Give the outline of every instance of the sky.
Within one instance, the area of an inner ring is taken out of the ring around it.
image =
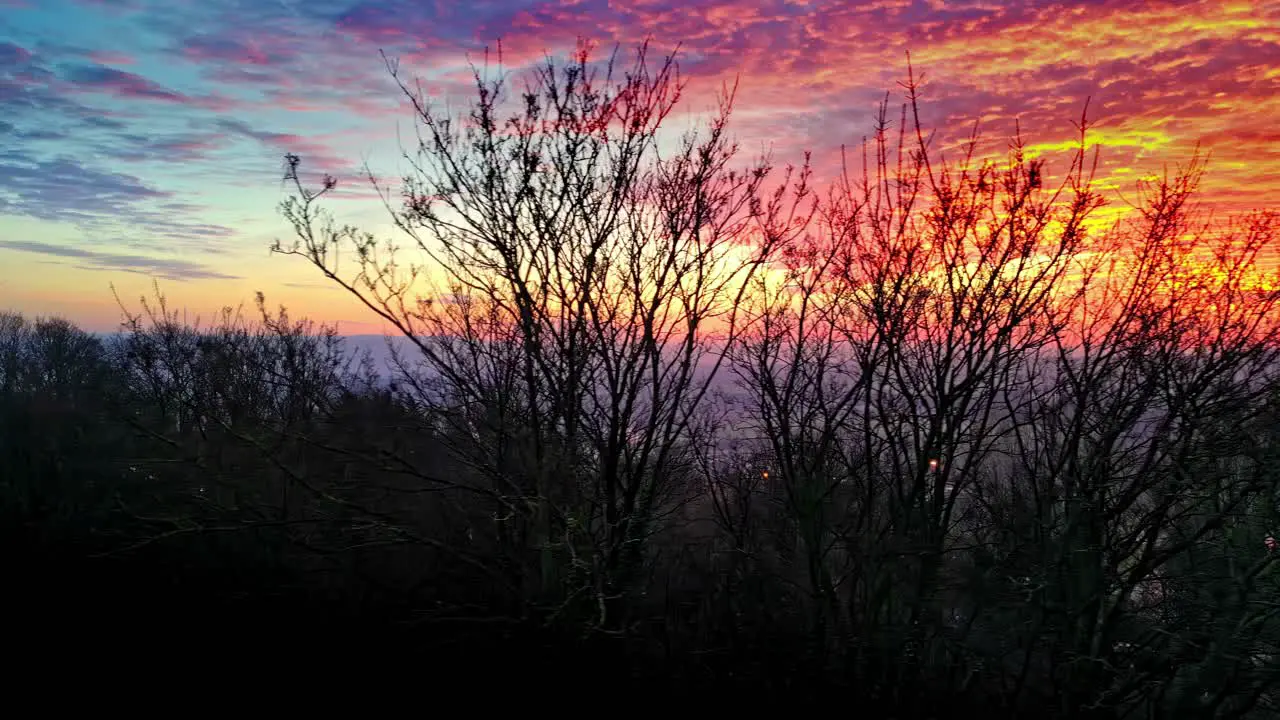
[[[690,82],[683,122],[693,122],[711,107],[723,82],[741,78],[731,130],[749,154],[768,150],[778,163],[797,162],[807,148],[821,164],[870,132],[877,104],[906,77],[907,52],[923,82],[923,122],[968,132],[978,120],[986,137],[1004,141],[1018,122],[1031,149],[1051,153],[1071,140],[1087,99],[1102,153],[1100,184],[1120,208],[1138,180],[1190,159],[1197,144],[1210,154],[1203,198],[1217,213],[1275,206],[1280,182],[1280,2],[1122,2],[765,0],[757,3],[720,0],[202,0],[0,0],[0,307],[30,315],[60,315],[99,333],[116,329],[121,316],[111,286],[130,307],[157,282],[171,304],[208,316],[224,305],[250,304],[256,290],[299,315],[337,324],[344,333],[379,332],[368,311],[328,284],[304,260],[268,253],[273,240],[291,235],[277,208],[289,190],[282,181],[283,153],[298,153],[309,171],[333,173],[342,183],[328,204],[341,221],[390,234],[385,210],[361,179],[365,163],[381,178],[400,174],[399,138],[411,134],[413,117],[378,54],[383,50],[439,100],[464,107],[467,63],[501,41],[508,69],[568,51],[583,37],[606,47],[651,39],[659,51],[680,43],[682,73]]]

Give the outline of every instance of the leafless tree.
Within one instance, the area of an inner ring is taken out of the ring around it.
[[[1037,602],[1027,605],[1053,639],[1056,684],[1065,702],[1107,711],[1162,696],[1156,706],[1185,717],[1244,713],[1275,680],[1248,682],[1254,700],[1243,704],[1237,689],[1219,685],[1245,679],[1249,672],[1209,678],[1200,669],[1225,662],[1250,663],[1275,605],[1253,582],[1272,560],[1261,549],[1257,509],[1274,501],[1278,476],[1263,458],[1275,450],[1244,434],[1231,437],[1225,427],[1257,428],[1280,372],[1276,276],[1265,264],[1276,237],[1277,216],[1265,212],[1229,222],[1210,222],[1191,205],[1203,167],[1195,158],[1188,167],[1147,186],[1132,218],[1101,236],[1080,261],[1076,291],[1053,305],[1055,364],[1035,377],[1032,399],[1018,409],[1024,421],[1015,425],[1020,484],[1037,525]],[[1168,602],[1164,584],[1180,578],[1215,596],[1224,582],[1234,586],[1235,602],[1219,601],[1199,607],[1200,616],[1161,617],[1152,609]],[[1174,660],[1137,671],[1133,656]],[[1209,557],[1219,558],[1224,575],[1204,571]],[[1242,552],[1244,534],[1252,535],[1254,552]],[[1193,572],[1191,557],[1204,557]],[[1202,636],[1216,626],[1221,636]]]
[[[394,244],[334,223],[315,204],[326,190],[308,191],[296,177],[297,158],[290,160],[298,194],[282,207],[300,239],[275,250],[304,257],[412,341],[420,357],[401,364],[400,381],[415,403],[445,425],[453,453],[471,469],[460,479],[492,502],[490,528],[511,556],[511,580],[529,600],[590,606],[599,626],[620,627],[622,600],[638,578],[647,540],[681,494],[678,481],[691,473],[691,429],[728,345],[739,331],[738,301],[761,266],[788,238],[787,216],[808,194],[802,169],[765,190],[770,169],[764,162],[735,166],[737,149],[725,133],[734,90],[727,87],[714,118],[701,130],[670,138],[659,130],[678,105],[684,85],[672,56],[656,62],[642,45],[626,65],[618,53],[598,63],[584,44],[566,64],[549,59],[533,70],[519,93],[512,93],[502,69],[475,68],[477,95],[467,118],[450,118],[404,81],[395,62],[387,66],[417,111],[418,146],[405,153],[413,168],[403,187],[403,207],[392,211],[396,224],[422,256],[422,263],[400,266]],[[343,249],[356,255],[353,268],[338,266]]]
[[[1278,223],[1274,212],[1223,222],[1207,218],[1192,207],[1200,163],[1146,186],[1129,220],[1109,228],[1090,219],[1104,199],[1093,187],[1087,120],[1079,122],[1080,144],[1056,184],[1041,158],[1028,157],[1016,136],[1006,164],[978,160],[976,132],[957,161],[943,162],[918,120],[917,84],[911,80],[895,134],[883,109],[875,137],[864,145],[861,175],[849,173],[804,225],[805,241],[788,245],[748,295],[733,367],[754,407],[751,416],[770,458],[769,479],[784,497],[794,540],[774,547],[792,560],[785,581],[805,584],[816,632],[828,648],[844,648],[845,668],[912,698],[920,681],[986,684],[1013,703],[1059,699],[1068,716],[1145,709],[1242,713],[1270,698],[1272,678],[1250,661],[1269,646],[1271,604],[1255,583],[1270,557],[1239,560],[1241,533],[1258,534],[1258,508],[1272,504],[1277,476],[1262,458],[1275,451],[1258,439],[1224,436],[1224,427],[1258,427],[1276,385],[1277,277],[1266,266]],[[1219,629],[1213,641],[1195,635],[1203,621],[1156,619],[1148,606],[1177,566],[1202,619]],[[1190,571],[1189,556],[1208,553],[1235,569],[1226,577]],[[1239,589],[1233,604],[1197,596],[1225,577]],[[1151,660],[1163,653],[1201,663],[1175,666]],[[1222,550],[1228,526],[1236,544]]]
[[[491,552],[486,563],[519,608],[622,632],[638,592],[656,588],[654,559],[696,536],[703,550],[677,553],[699,572],[700,613],[746,624],[751,598],[777,609],[749,622],[799,621],[816,665],[911,703],[927,686],[997,697],[1013,712],[1037,704],[1069,717],[1244,716],[1274,702],[1275,674],[1265,665],[1278,643],[1270,556],[1256,549],[1276,512],[1277,291],[1280,281],[1266,266],[1280,221],[1270,212],[1219,222],[1194,208],[1200,161],[1149,185],[1121,224],[1102,224],[1086,115],[1077,124],[1081,140],[1058,176],[1015,135],[1003,160],[986,159],[977,130],[948,161],[919,120],[919,85],[912,73],[895,127],[885,102],[875,132],[825,195],[814,191],[808,161],[775,179],[764,161],[741,170],[726,132],[732,89],[707,127],[676,139],[661,132],[684,87],[672,58],[653,64],[643,46],[624,71],[617,55],[598,64],[584,45],[568,64],[546,60],[514,95],[502,70],[475,69],[477,97],[467,118],[446,117],[387,63],[416,111],[419,133],[398,209],[384,188],[383,200],[422,261],[400,266],[397,244],[335,223],[318,203],[337,181],[308,190],[291,155],[286,165],[297,192],[282,208],[299,239],[275,250],[302,257],[412,341],[413,353],[397,355],[396,397],[450,450],[451,475],[415,475],[423,490],[466,495],[467,542]],[[717,522],[718,534],[663,534],[676,520]],[[715,380],[723,366],[739,381],[736,397],[717,397]]]
[[[757,404],[756,416],[776,463],[772,479],[783,488],[795,520],[806,580],[826,627],[847,643],[854,637],[867,650],[907,647],[917,665],[928,633],[944,614],[942,586],[946,553],[953,551],[957,509],[968,488],[981,479],[1010,420],[1000,391],[1020,382],[1019,368],[1054,339],[1046,310],[1082,244],[1084,223],[1098,202],[1089,185],[1089,166],[1082,146],[1062,184],[1048,187],[1041,161],[1025,158],[1016,138],[1007,165],[978,160],[976,134],[958,161],[947,165],[936,155],[918,122],[918,91],[913,79],[894,134],[885,103],[873,139],[863,145],[861,172],[848,168],[811,223],[805,244],[791,246],[757,283],[749,332],[741,337],[735,369]],[[899,684],[909,695],[913,680],[902,676]]]

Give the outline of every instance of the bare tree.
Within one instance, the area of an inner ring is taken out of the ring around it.
[[[1272,212],[1220,223],[1197,212],[1191,203],[1202,168],[1199,163],[1146,187],[1129,221],[1107,228],[1090,219],[1103,200],[1093,188],[1086,119],[1068,169],[1054,185],[1042,160],[1027,157],[1015,136],[1006,165],[979,160],[975,133],[956,162],[944,162],[919,124],[917,85],[910,79],[895,138],[884,108],[873,141],[864,145],[861,176],[849,174],[804,226],[805,241],[789,245],[755,281],[732,365],[754,407],[751,416],[770,458],[769,476],[792,518],[775,550],[791,560],[780,581],[804,584],[821,647],[842,648],[845,669],[912,699],[922,679],[964,687],[976,679],[1012,703],[1060,701],[1068,716],[1115,713],[1141,706],[1239,714],[1270,698],[1271,677],[1249,664],[1269,645],[1271,602],[1259,599],[1256,579],[1268,566],[1268,557],[1244,562],[1222,549],[1224,528],[1257,534],[1258,509],[1273,502],[1276,476],[1263,459],[1271,451],[1259,441],[1224,436],[1225,426],[1256,427],[1277,372],[1276,277],[1265,265],[1278,223]],[[1176,573],[1198,612],[1156,622],[1150,605]],[[1219,557],[1233,571],[1213,576],[1191,571],[1190,555]],[[1198,596],[1228,576],[1237,590],[1233,603]],[[1162,654],[1197,661],[1177,667],[1151,660]],[[1220,630],[1213,640],[1201,635],[1206,623]]]
[[[290,159],[298,194],[282,207],[300,239],[275,250],[304,257],[412,341],[421,358],[401,365],[402,388],[445,426],[454,454],[472,469],[462,481],[493,503],[490,528],[511,555],[510,578],[525,598],[543,603],[585,603],[601,626],[620,627],[622,599],[638,577],[647,539],[672,505],[690,463],[690,429],[739,324],[736,307],[752,276],[786,239],[786,213],[805,192],[803,171],[766,194],[763,185],[770,171],[765,163],[735,167],[736,147],[725,134],[734,91],[728,88],[708,126],[675,139],[658,132],[680,101],[683,84],[673,57],[655,63],[642,45],[625,69],[617,53],[598,64],[584,44],[567,64],[549,59],[533,71],[515,98],[501,69],[490,79],[487,68],[475,68],[477,97],[467,118],[442,115],[388,63],[416,111],[419,133],[395,222],[424,258],[422,264],[397,265],[396,247],[350,228],[337,228],[315,204],[324,191],[305,190]],[[355,251],[356,266],[344,272],[337,262],[341,248]]]
[[[758,283],[750,333],[743,334],[735,369],[757,403],[758,420],[775,458],[773,481],[784,487],[794,517],[808,583],[826,627],[862,643],[867,651],[907,648],[906,675],[896,680],[909,696],[928,633],[944,615],[941,571],[952,548],[958,501],[982,475],[1010,421],[1000,391],[1022,381],[1018,369],[1054,339],[1046,310],[1082,245],[1084,222],[1098,203],[1091,189],[1083,146],[1060,187],[1048,188],[1041,161],[1026,159],[1016,138],[1006,167],[976,157],[977,136],[972,137],[959,161],[949,165],[936,157],[919,125],[917,89],[912,79],[895,138],[884,104],[873,140],[864,144],[861,173],[847,170],[812,223],[805,245],[791,247]]]
[[[946,161],[921,125],[914,73],[894,131],[886,101],[873,137],[825,196],[812,190],[808,161],[774,179],[764,161],[741,169],[725,133],[732,89],[707,127],[675,139],[661,132],[683,89],[673,59],[652,63],[643,45],[625,71],[616,55],[597,64],[584,45],[568,64],[547,59],[513,95],[501,70],[475,69],[477,98],[465,119],[442,115],[387,62],[416,111],[419,135],[398,209],[385,189],[383,201],[422,260],[401,266],[398,245],[335,223],[318,203],[337,181],[306,189],[295,156],[286,163],[298,194],[282,206],[299,239],[274,250],[303,257],[409,339],[414,353],[396,355],[396,398],[450,450],[450,475],[412,474],[422,492],[448,492],[472,554],[495,577],[515,610],[624,632],[638,591],[655,590],[654,558],[680,545],[662,526],[711,518],[720,529],[679,567],[697,571],[701,610],[732,643],[739,624],[799,621],[816,668],[839,672],[906,704],[931,687],[995,697],[1012,711],[1056,705],[1063,717],[1117,717],[1140,711],[1237,718],[1273,702],[1275,675],[1264,666],[1278,643],[1269,555],[1250,553],[1276,512],[1275,439],[1278,279],[1264,267],[1280,221],[1272,212],[1218,223],[1192,206],[1200,163],[1148,186],[1127,220],[1109,227],[1098,221],[1087,117],[1079,122],[1080,143],[1058,177],[1015,136],[1003,161],[984,159],[977,131]],[[715,378],[729,367],[741,390],[730,412],[716,403]],[[403,446],[383,457],[411,466]],[[770,610],[752,615],[747,592]]]
[[[1158,674],[1117,671],[1116,644],[1123,641],[1125,652],[1187,659],[1188,646],[1201,645],[1186,616],[1177,621],[1165,618],[1134,638],[1135,621],[1152,619],[1143,602],[1160,602],[1162,578],[1219,539],[1226,528],[1246,518],[1257,501],[1275,497],[1277,475],[1260,461],[1260,445],[1232,441],[1221,432],[1226,425],[1252,426],[1276,380],[1278,351],[1275,274],[1259,263],[1276,237],[1276,215],[1260,213],[1236,222],[1210,223],[1191,206],[1202,168],[1195,159],[1186,169],[1147,187],[1133,219],[1111,231],[1080,266],[1081,281],[1075,295],[1055,305],[1055,368],[1036,379],[1042,390],[1026,408],[1035,418],[1019,426],[1019,457],[1035,491],[1035,513],[1042,531],[1040,567],[1048,574],[1043,604],[1033,606],[1051,616],[1060,684],[1066,701],[1112,710],[1149,692]],[[1228,694],[1214,695],[1213,681],[1197,678],[1194,701],[1179,699],[1171,710],[1212,716]],[[1269,561],[1259,553],[1232,574],[1246,605],[1253,605],[1251,580]],[[1231,633],[1232,642],[1216,641],[1210,654],[1236,655],[1251,643]],[[1206,609],[1214,619],[1235,612],[1229,603]],[[1201,587],[1224,581],[1204,575]],[[1238,631],[1252,624],[1237,616]],[[1098,699],[1099,687],[1115,686]]]

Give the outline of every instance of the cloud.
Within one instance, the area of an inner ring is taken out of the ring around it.
[[[203,34],[186,38],[181,44],[180,51],[187,59],[198,62],[214,62],[226,64],[266,67],[279,67],[296,61],[300,56],[299,50],[282,38],[265,33],[257,36],[243,34],[239,36]]]
[[[61,77],[75,89],[80,91],[105,93],[122,99],[154,101],[217,110],[231,109],[235,103],[225,96],[214,94],[197,97],[190,96],[164,86],[135,73],[99,64],[74,64],[61,68]]]
[[[170,193],[152,188],[136,176],[116,172],[95,170],[67,156],[48,160],[38,159],[22,151],[0,152],[0,211],[57,221],[65,211],[81,215],[117,215],[126,212],[132,204],[145,200],[169,197]]]
[[[24,58],[22,62],[5,65],[0,62],[0,105],[5,108],[7,132],[21,138],[30,150],[46,146],[58,148],[55,152],[67,153],[70,144],[79,145],[84,155],[114,156],[124,145],[133,143],[138,138],[149,138],[155,133],[116,134],[129,128],[129,122],[111,115],[122,113],[101,107],[85,104],[64,91],[66,83],[34,55],[19,47],[20,51],[0,49],[0,54]],[[174,94],[137,76],[130,78],[93,72],[87,73],[71,72],[72,76],[89,82],[89,86],[110,86],[114,83],[133,88],[120,96],[127,100],[136,96],[168,98]],[[80,54],[90,54],[90,50],[75,50]],[[74,85],[76,89],[85,90],[83,85]]]
[[[245,121],[233,118],[219,118],[213,122],[214,127],[227,134],[251,139],[274,150],[283,159],[284,153],[294,153],[304,158],[309,168],[319,172],[327,172],[337,174],[348,174],[359,171],[350,159],[335,155],[325,144],[294,134],[256,129]]]
[[[127,141],[102,148],[102,154],[120,160],[130,162],[180,162],[187,163],[202,160],[208,153],[226,145],[227,135],[212,133],[183,133],[157,137],[132,134],[121,134],[118,139]]]
[[[93,114],[91,109],[58,93],[55,88],[56,76],[44,66],[36,61],[32,53],[23,47],[12,43],[0,43],[0,107],[5,108],[5,115],[8,120],[17,120],[24,116],[34,116],[47,122],[51,119],[82,118]]]
[[[155,238],[178,243],[197,241],[204,243],[232,237],[235,231],[219,224],[200,221],[198,213],[190,213],[195,221],[180,220],[162,204],[159,208],[148,207],[151,201],[168,201],[174,193],[155,189],[136,176],[124,173],[96,170],[68,156],[42,160],[20,150],[0,154],[0,214],[20,215],[52,222],[68,222],[89,230],[100,231],[113,223],[125,222]]]
[[[139,255],[106,252],[33,241],[9,240],[0,240],[0,249],[47,255],[82,262],[84,267],[144,274],[179,281],[204,279],[223,280],[233,280],[239,277],[210,270],[203,266],[189,261],[173,258],[158,258]]]
[[[183,103],[190,101],[187,97],[133,73],[101,65],[80,65],[64,68],[62,75],[65,80],[81,88],[106,92],[126,98],[158,100]]]
[[[476,3],[469,7],[443,2],[417,2],[413,0],[395,0],[377,2],[366,0],[348,6],[331,17],[334,26],[349,37],[365,43],[397,44],[412,39],[422,43],[440,42],[446,40],[470,40],[469,23],[482,20],[487,15],[502,11],[502,3]]]
[[[1058,169],[1086,100],[1103,150],[1099,178],[1108,187],[1131,187],[1131,179],[1185,159],[1201,140],[1212,153],[1204,196],[1233,209],[1273,203],[1280,186],[1280,151],[1275,150],[1275,118],[1280,116],[1280,5],[1212,0],[1052,3],[1047,0],[756,0],[483,0],[469,4],[442,0],[226,0],[215,3],[176,3],[164,0],[65,0],[84,21],[65,26],[52,5],[28,2],[0,18],[0,212],[75,224],[96,238],[113,237],[121,250],[177,247],[210,252],[276,232],[278,218],[263,208],[279,187],[279,156],[288,151],[303,155],[307,172],[332,172],[343,180],[335,199],[355,198],[380,213],[368,194],[353,193],[357,165],[367,156],[379,175],[398,175],[395,133],[412,142],[411,115],[379,59],[379,49],[402,61],[406,76],[420,76],[431,100],[460,112],[471,98],[466,63],[501,42],[506,70],[516,70],[589,37],[604,55],[617,42],[624,48],[651,37],[655,57],[680,44],[685,110],[671,117],[678,130],[712,107],[723,84],[741,78],[731,130],[747,155],[770,146],[777,164],[796,162],[808,148],[823,173],[838,169],[841,144],[856,145],[872,128],[877,104],[891,91],[891,121],[896,129],[909,53],[922,89],[922,117],[949,153],[980,119],[986,153],[1003,154],[1017,121],[1028,143]]]
[[[92,50],[84,53],[85,58],[102,65],[134,65],[138,61],[134,57],[128,54],[111,50]]]
[[[123,11],[135,11],[141,9],[145,3],[140,0],[81,0],[82,4],[92,7],[100,7]]]
[[[28,63],[31,58],[31,53],[24,48],[11,42],[0,42],[0,67],[6,67],[11,68]]]

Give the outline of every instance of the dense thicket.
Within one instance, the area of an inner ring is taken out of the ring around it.
[[[943,158],[918,123],[915,83],[896,121],[886,114],[837,181],[819,193],[807,165],[777,173],[766,163],[740,164],[726,132],[731,96],[703,130],[672,139],[659,133],[682,91],[673,62],[653,64],[642,49],[626,70],[579,56],[540,68],[512,104],[504,81],[477,75],[478,101],[462,122],[439,114],[405,84],[421,128],[395,221],[425,260],[404,265],[388,242],[332,222],[317,203],[336,183],[310,192],[288,158],[298,194],[283,207],[299,238],[275,249],[304,258],[408,338],[387,384],[327,330],[260,306],[255,321],[230,311],[203,330],[163,306],[144,304],[119,336],[103,343],[60,321],[0,317],[0,431],[4,527],[33,573],[47,568],[51,552],[98,578],[89,605],[117,591],[121,609],[200,599],[204,622],[261,642],[288,633],[290,647],[322,648],[329,636],[398,643],[411,657],[490,684],[498,676],[604,690],[638,682],[648,688],[733,690],[732,697],[890,708],[899,715],[969,707],[998,716],[1266,718],[1277,711],[1280,579],[1264,540],[1277,527],[1280,291],[1272,261],[1280,216],[1268,211],[1212,222],[1194,206],[1200,162],[1142,186],[1140,204],[1116,225],[1100,223],[1085,122],[1078,151],[1056,172],[1013,140],[1007,158],[981,160],[976,139]]]

